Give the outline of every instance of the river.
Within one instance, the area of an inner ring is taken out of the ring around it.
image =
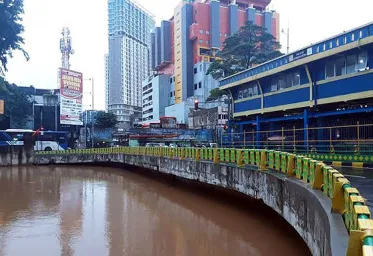
[[[275,255],[310,255],[309,251],[295,231],[285,225],[279,217],[258,211],[256,207],[241,207],[223,200],[216,200],[210,195],[195,192],[146,177],[132,172],[106,167],[37,167],[18,167],[0,168],[0,256],[27,255],[148,255],[170,256],[199,255],[262,255],[266,256]]]

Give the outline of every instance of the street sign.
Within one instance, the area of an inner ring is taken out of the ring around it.
[[[4,100],[0,100],[0,115],[3,114],[4,114]]]

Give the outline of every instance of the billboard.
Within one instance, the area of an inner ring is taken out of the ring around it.
[[[70,125],[83,125],[82,116],[82,108],[83,82],[83,78],[82,73],[66,69],[60,68],[59,71],[60,97],[60,123]]]

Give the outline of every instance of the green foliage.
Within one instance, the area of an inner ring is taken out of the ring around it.
[[[6,81],[0,77],[0,99],[4,99],[4,105],[5,111],[4,115],[0,115],[0,122],[8,118],[11,119],[15,127],[23,127],[26,123],[28,117],[32,115],[32,103],[25,94],[23,94],[15,84],[10,84]]]
[[[277,57],[281,56],[283,54],[278,50],[282,47],[271,34],[267,33],[265,28],[255,25],[249,20],[237,33],[227,38],[223,45],[223,50],[216,56],[220,58],[211,64],[207,72],[208,76],[210,74],[214,79],[218,79],[229,76],[252,67],[252,66],[260,64]]]
[[[211,89],[209,97],[206,100],[206,102],[211,102],[222,98],[223,96],[228,95],[228,92],[225,90],[221,90],[218,88],[216,88],[212,90]]]
[[[1,62],[0,69],[7,71],[7,66],[8,58],[13,56],[13,51],[20,50],[28,61],[29,59],[29,54],[21,47],[24,43],[24,39],[21,35],[25,29],[21,23],[22,19],[21,15],[24,13],[23,4],[23,0],[3,0],[3,3],[0,3],[0,64]]]
[[[95,125],[100,128],[105,129],[110,128],[114,128],[118,123],[116,115],[112,113],[111,112],[107,113],[103,111],[100,111],[97,113]]]

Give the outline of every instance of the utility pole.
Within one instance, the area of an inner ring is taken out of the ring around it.
[[[91,78],[92,84],[92,105],[91,122],[91,126],[92,124],[91,131],[91,145],[93,149],[94,147],[94,117],[93,119],[94,111],[94,79],[93,77]]]
[[[289,54],[290,44],[290,32],[289,19],[288,22],[288,27],[286,33],[284,29],[282,29],[281,33],[282,31],[282,33],[287,35],[287,54]]]

